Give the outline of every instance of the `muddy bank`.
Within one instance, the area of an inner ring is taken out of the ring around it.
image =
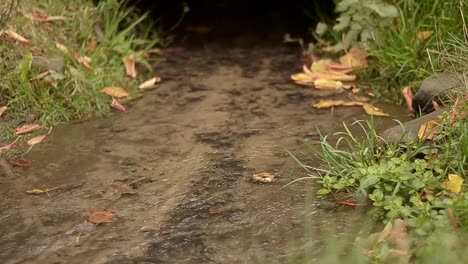
[[[168,58],[155,66],[155,72],[165,78],[162,84],[131,105],[129,113],[117,113],[110,118],[57,127],[46,141],[34,148],[29,157],[34,166],[17,174],[3,172],[0,186],[1,200],[0,257],[4,263],[237,263],[259,260],[263,256],[278,256],[279,263],[288,257],[288,242],[293,236],[302,232],[305,222],[317,230],[334,225],[343,230],[352,219],[353,211],[333,202],[310,197],[316,187],[310,181],[281,188],[289,182],[305,174],[285,153],[284,147],[311,161],[299,139],[318,140],[317,127],[325,134],[341,130],[342,122],[367,118],[360,108],[337,108],[333,111],[312,109],[308,103],[329,95],[294,85],[288,79],[298,61],[296,48],[279,45],[275,47],[256,46],[247,48],[206,46],[202,48],[192,48]],[[85,221],[88,212],[99,208],[115,209],[116,216],[111,223],[96,226]],[[252,173],[268,172],[278,177],[273,184],[259,184],[251,181]],[[35,188],[42,189],[59,187],[47,195],[29,196],[23,191]],[[310,238],[310,243],[316,243],[319,238]],[[389,112],[395,114],[393,109],[385,108]]]

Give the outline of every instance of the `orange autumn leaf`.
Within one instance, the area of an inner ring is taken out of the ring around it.
[[[25,124],[20,127],[14,129],[14,135],[20,135],[29,133],[34,131],[40,128],[41,126],[38,124]]]
[[[442,119],[434,119],[436,120],[431,120],[421,125],[418,132],[418,138],[421,140],[432,140],[439,131],[439,125],[442,121]]]
[[[367,114],[375,116],[381,116],[385,117],[389,116],[389,114],[378,108],[370,104],[366,103],[364,105],[363,103],[363,108]]]
[[[41,135],[30,139],[30,140],[27,141],[27,145],[31,146],[39,143],[43,141],[47,136],[48,135]]]
[[[112,222],[113,219],[115,215],[115,211],[106,209],[102,210],[97,210],[93,211],[88,215],[87,220],[95,224],[109,223]]]
[[[126,72],[127,75],[132,78],[135,79],[137,75],[135,67],[135,61],[134,54],[131,55],[127,56],[126,56],[122,58],[122,60],[124,64]]]
[[[0,118],[7,109],[7,106],[1,106],[0,109]]]
[[[110,96],[114,97],[119,98],[127,97],[129,94],[125,89],[118,87],[106,87],[100,91],[103,93]]]

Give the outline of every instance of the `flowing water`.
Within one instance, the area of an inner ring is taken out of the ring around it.
[[[166,61],[154,65],[155,74],[162,76],[163,81],[156,89],[146,92],[142,98],[129,104],[129,113],[115,113],[112,117],[56,127],[48,138],[32,150],[28,157],[34,165],[16,174],[6,168],[1,179],[0,258],[5,263],[225,263],[261,262],[261,258],[272,258],[283,264],[292,250],[288,245],[294,237],[300,236],[307,225],[318,231],[331,226],[343,231],[355,220],[366,216],[331,200],[311,196],[319,186],[310,181],[303,181],[283,187],[289,182],[306,175],[286,153],[286,148],[311,164],[318,164],[299,140],[308,139],[318,143],[317,127],[324,135],[342,130],[342,122],[368,118],[359,107],[318,110],[309,106],[311,102],[334,95],[295,85],[287,78],[298,69],[297,47],[281,45],[281,35],[273,41],[263,41],[261,36],[243,36],[247,43],[233,37],[229,43],[187,46],[185,51],[167,56]],[[111,223],[95,225],[85,220],[89,212],[96,209],[112,209],[117,213]],[[250,176],[261,171],[276,175],[277,182],[263,184],[252,181]],[[44,189],[60,187],[48,194],[32,196],[25,194],[25,190],[35,188]],[[320,243],[320,237],[301,238],[303,243]],[[395,116],[403,110],[386,106],[382,107]]]

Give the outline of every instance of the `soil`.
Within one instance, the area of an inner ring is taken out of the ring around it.
[[[163,81],[156,89],[146,92],[143,98],[129,104],[129,113],[116,112],[112,117],[57,127],[45,141],[34,148],[28,157],[34,165],[16,174],[4,166],[0,184],[0,257],[3,263],[227,263],[261,262],[268,258],[285,263],[293,250],[288,245],[294,237],[301,237],[301,245],[323,245],[319,236],[303,237],[307,226],[315,235],[329,226],[343,231],[364,214],[333,200],[319,198],[312,195],[318,187],[313,181],[302,181],[286,186],[289,182],[307,175],[286,153],[285,148],[314,166],[317,162],[300,140],[308,139],[318,144],[317,127],[324,135],[342,130],[342,122],[368,118],[359,107],[318,110],[309,106],[311,102],[334,95],[298,86],[289,81],[289,75],[299,70],[298,47],[281,44],[281,35],[276,35],[273,42],[269,36],[247,34],[229,41],[187,44],[183,52],[168,55],[165,61],[154,65],[155,74],[162,76]],[[86,220],[89,213],[100,208],[116,212],[110,223],[94,224]],[[253,173],[271,172],[277,179],[271,183],[258,183],[252,180]],[[32,188],[53,189],[46,194],[29,195],[24,192]],[[393,115],[403,110],[390,107],[382,107]]]

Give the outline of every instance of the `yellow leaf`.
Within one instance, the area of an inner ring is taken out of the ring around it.
[[[453,174],[449,174],[448,176],[448,180],[443,182],[442,185],[443,188],[456,194],[457,194],[461,191],[461,187],[463,183],[463,178],[457,175]]]
[[[64,45],[56,42],[55,44],[56,48],[65,54],[68,54],[69,53],[68,48]]]
[[[122,60],[124,64],[126,72],[127,75],[132,78],[136,78],[137,73],[136,72],[135,65],[135,61],[133,53],[132,55],[126,56],[122,58]]]
[[[156,83],[161,81],[161,78],[159,77],[154,77],[146,81],[139,85],[139,89],[145,89],[153,87]]]
[[[14,31],[10,29],[8,29],[4,31],[8,36],[25,45],[29,45],[30,43],[30,41],[17,33]]]
[[[38,189],[34,189],[30,190],[27,190],[26,193],[31,194],[41,194],[46,193],[48,192],[47,188],[46,190]]]
[[[421,31],[417,33],[416,36],[411,38],[410,43],[413,44],[416,39],[421,41],[424,40],[428,39],[431,35],[432,35],[433,31]]]
[[[291,79],[295,81],[309,81],[311,82],[315,79],[312,76],[304,73],[299,73],[291,75]]]
[[[315,73],[320,72],[327,72],[329,69],[328,65],[332,61],[328,59],[322,59],[317,61],[316,61],[312,63],[311,67],[311,71]]]
[[[367,114],[375,116],[389,116],[389,114],[378,108],[370,104],[366,103],[367,104],[363,104],[363,108]]]
[[[0,109],[0,117],[1,117],[3,113],[7,110],[7,106],[1,106]]]
[[[127,91],[125,89],[118,87],[106,87],[100,91],[103,93],[110,96],[114,97],[119,98],[127,97],[129,95]]]
[[[418,138],[421,140],[432,140],[434,137],[439,131],[439,125],[442,121],[442,119],[434,119],[436,120],[431,120],[421,125],[418,132]]]
[[[323,108],[327,108],[335,106],[361,106],[365,104],[364,102],[353,101],[335,100],[320,100],[319,102],[311,105],[313,107],[319,109]]]
[[[346,54],[342,56],[339,60],[342,65],[350,67],[354,69],[360,69],[367,68],[368,64],[366,58],[368,53],[364,50],[360,49],[356,47],[352,47],[350,51]]]
[[[356,79],[356,75],[349,75],[339,72],[331,71],[327,71],[329,72],[324,72],[314,73],[317,79],[323,79],[339,81],[353,81]]]
[[[41,136],[37,136],[27,141],[27,145],[30,145],[31,146],[39,143],[43,141],[47,136],[48,135],[39,135]]]
[[[344,86],[343,85],[340,81],[336,81],[327,79],[316,79],[314,82],[314,84],[315,88],[320,89],[328,89],[335,90],[340,88]]]

